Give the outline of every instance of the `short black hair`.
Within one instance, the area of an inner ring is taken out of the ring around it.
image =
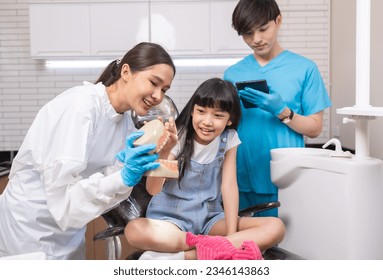
[[[275,21],[277,17],[281,14],[279,7],[275,0],[240,0],[236,6],[233,12],[232,17],[232,27],[237,31],[238,35],[242,35],[247,33],[251,31],[254,27],[259,27],[266,24],[270,21]]]

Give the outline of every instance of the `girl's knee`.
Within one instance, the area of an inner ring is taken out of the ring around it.
[[[282,220],[278,218],[271,218],[270,225],[272,232],[274,232],[277,243],[281,242],[283,239],[285,235],[286,229],[284,224]]]
[[[142,223],[140,223],[139,219],[136,219],[131,221],[125,226],[124,233],[124,234],[129,243],[134,242],[135,242],[136,238],[140,236],[142,237],[143,236],[142,227],[143,227]]]

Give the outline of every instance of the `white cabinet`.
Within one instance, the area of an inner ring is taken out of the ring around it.
[[[31,56],[36,58],[59,57],[114,57],[122,55],[136,44],[142,41],[149,41],[149,15],[148,2],[141,2],[139,3],[114,3],[106,4],[102,3],[80,4],[75,3],[65,4],[50,3],[46,4],[30,4],[30,26]]]
[[[220,1],[132,1],[125,1],[105,2],[90,0],[78,2],[71,0],[62,0],[58,3],[51,0],[34,0],[30,5],[30,28],[31,54],[32,58],[79,57],[87,58],[94,57],[113,58],[121,56],[132,47],[141,41],[149,41],[161,44],[172,56],[196,56],[241,55],[249,53],[249,49],[241,38],[231,26],[231,16],[237,1],[224,0]]]
[[[84,4],[69,5],[61,4],[30,4],[30,30],[31,52],[31,57],[58,56],[84,56],[88,55],[90,51],[89,40],[89,10],[88,5]]]
[[[91,55],[98,56],[114,56],[123,55],[135,45],[140,42],[149,41],[149,14],[148,3],[141,1],[144,3],[128,3],[90,4],[90,47]]]
[[[173,55],[201,56],[232,55],[241,55],[249,53],[249,47],[244,43],[242,39],[232,27],[232,13],[238,1],[195,1],[163,2],[152,2],[150,15],[151,21],[151,40],[162,45]]]
[[[210,9],[210,28],[211,48],[211,52],[215,54],[219,54],[223,55],[230,54],[247,54],[251,52],[250,48],[246,45],[241,36],[239,36],[232,26],[232,14],[236,5],[238,1],[224,1],[220,2],[212,2]]]
[[[198,55],[210,53],[210,22],[209,18],[210,6],[210,2],[153,2],[151,5],[150,15],[151,19],[150,27],[151,33],[151,41],[160,44],[173,55]]]

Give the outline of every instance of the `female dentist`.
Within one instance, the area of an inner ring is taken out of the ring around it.
[[[89,83],[66,90],[48,103],[39,111],[26,136],[13,162],[7,187],[0,197],[0,256],[18,255],[34,252],[44,252],[48,259],[85,259],[85,238],[86,224],[128,197],[145,172],[157,168],[159,163],[153,162],[158,158],[157,154],[147,154],[156,146],[146,145],[134,148],[132,143],[143,134],[135,129],[128,110],[133,110],[139,115],[145,115],[151,107],[160,103],[171,84],[175,74],[175,67],[169,54],[159,45],[150,43],[140,43],[127,52],[121,61],[117,59],[108,65],[95,84]],[[168,127],[171,133],[171,139],[167,145],[172,146],[176,141],[172,129]]]

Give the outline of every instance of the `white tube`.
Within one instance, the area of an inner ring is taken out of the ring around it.
[[[360,118],[356,120],[355,135],[355,156],[358,158],[367,158],[370,156],[369,151],[369,132],[368,134],[369,126],[369,121],[366,117],[365,119]]]
[[[371,0],[357,0],[356,13],[356,106],[370,106],[370,36]]]

